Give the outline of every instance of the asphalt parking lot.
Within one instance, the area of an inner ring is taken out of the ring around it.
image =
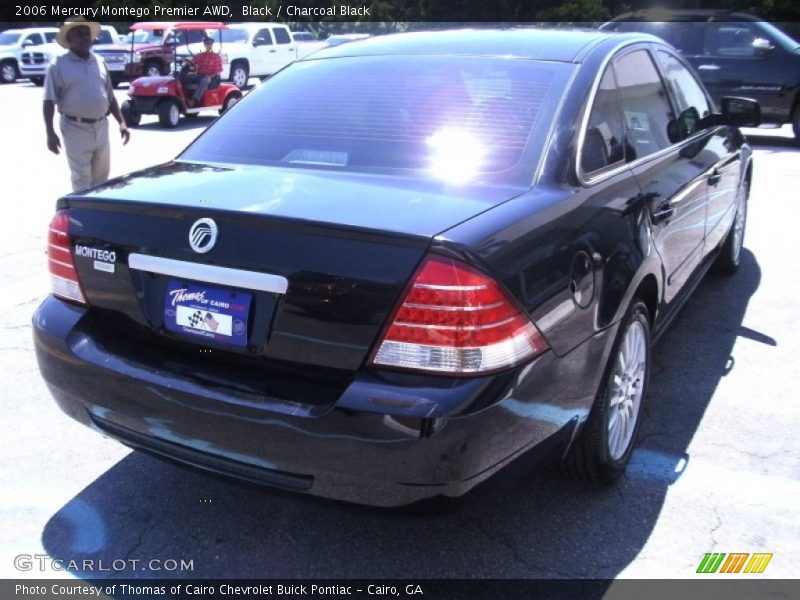
[[[75,423],[59,411],[40,378],[34,356],[29,318],[49,288],[45,252],[45,235],[56,198],[70,189],[66,159],[47,152],[41,113],[42,89],[24,81],[0,87],[0,162],[5,226],[0,241],[2,294],[0,362],[4,416],[0,506],[0,574],[6,578],[64,576],[53,569],[21,571],[15,567],[15,556],[43,554],[62,560],[192,560],[193,572],[156,572],[127,568],[112,575],[132,577],[172,576],[262,578],[617,577],[691,578],[705,552],[767,552],[775,555],[762,577],[793,578],[800,577],[800,445],[796,442],[800,410],[797,400],[800,324],[796,314],[799,274],[797,224],[800,220],[800,151],[788,129],[754,131],[755,171],[742,268],[733,278],[707,277],[655,350],[653,375],[640,441],[626,477],[615,486],[598,490],[572,482],[551,468],[517,473],[484,484],[462,502],[435,514],[371,509],[248,486],[193,472],[138,454]],[[154,117],[145,117],[126,147],[112,137],[112,176],[171,159],[214,119],[201,116],[170,131],[160,129]],[[125,86],[116,92],[124,100]]]

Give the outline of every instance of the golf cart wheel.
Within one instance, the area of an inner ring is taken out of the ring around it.
[[[131,100],[125,100],[121,106],[121,112],[125,121],[128,126],[135,127],[139,125],[141,117],[141,114],[136,109]]]
[[[227,96],[219,113],[221,115],[225,114],[228,110],[242,99],[241,93],[233,92]]]
[[[178,104],[173,100],[163,100],[158,107],[158,116],[160,125],[165,128],[174,128],[179,124],[181,112]]]

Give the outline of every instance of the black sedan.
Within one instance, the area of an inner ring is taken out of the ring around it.
[[[519,457],[558,452],[574,475],[602,484],[621,474],[632,452],[647,390],[651,347],[711,265],[731,274],[739,264],[753,170],[750,150],[736,126],[757,123],[760,108],[747,99],[726,98],[718,112],[689,66],[673,49],[651,35],[535,30],[425,32],[381,37],[326,50],[284,69],[221,118],[175,160],[62,197],[50,227],[48,253],[54,291],[33,317],[38,364],[56,400],[69,416],[132,447],[198,467],[277,487],[374,505],[400,505],[428,497],[460,495]]]

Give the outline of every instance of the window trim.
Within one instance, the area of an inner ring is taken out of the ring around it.
[[[600,176],[604,173],[618,168],[623,165],[627,164],[624,152],[626,131],[624,116],[620,109],[620,123],[623,130],[623,138],[621,141],[623,144],[623,157],[619,160],[587,173],[583,168],[583,144],[581,144],[581,152],[578,154],[579,168],[582,173],[590,178],[595,178]],[[601,82],[606,72],[610,72],[614,80],[614,89],[618,102],[621,100],[616,72],[610,61],[607,66],[603,70],[601,76],[598,81]],[[599,83],[592,102],[588,109],[586,124],[582,130],[583,137],[582,142],[585,142],[585,137],[591,115],[597,99],[597,94],[599,91]]]

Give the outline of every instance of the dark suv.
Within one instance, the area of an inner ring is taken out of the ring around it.
[[[792,124],[796,139],[800,142],[800,44],[771,24],[752,15],[718,10],[650,11],[624,13],[601,26],[602,30],[623,32],[638,31],[657,35],[677,48],[693,65],[716,102],[726,95],[751,97],[760,103],[763,123]]]

